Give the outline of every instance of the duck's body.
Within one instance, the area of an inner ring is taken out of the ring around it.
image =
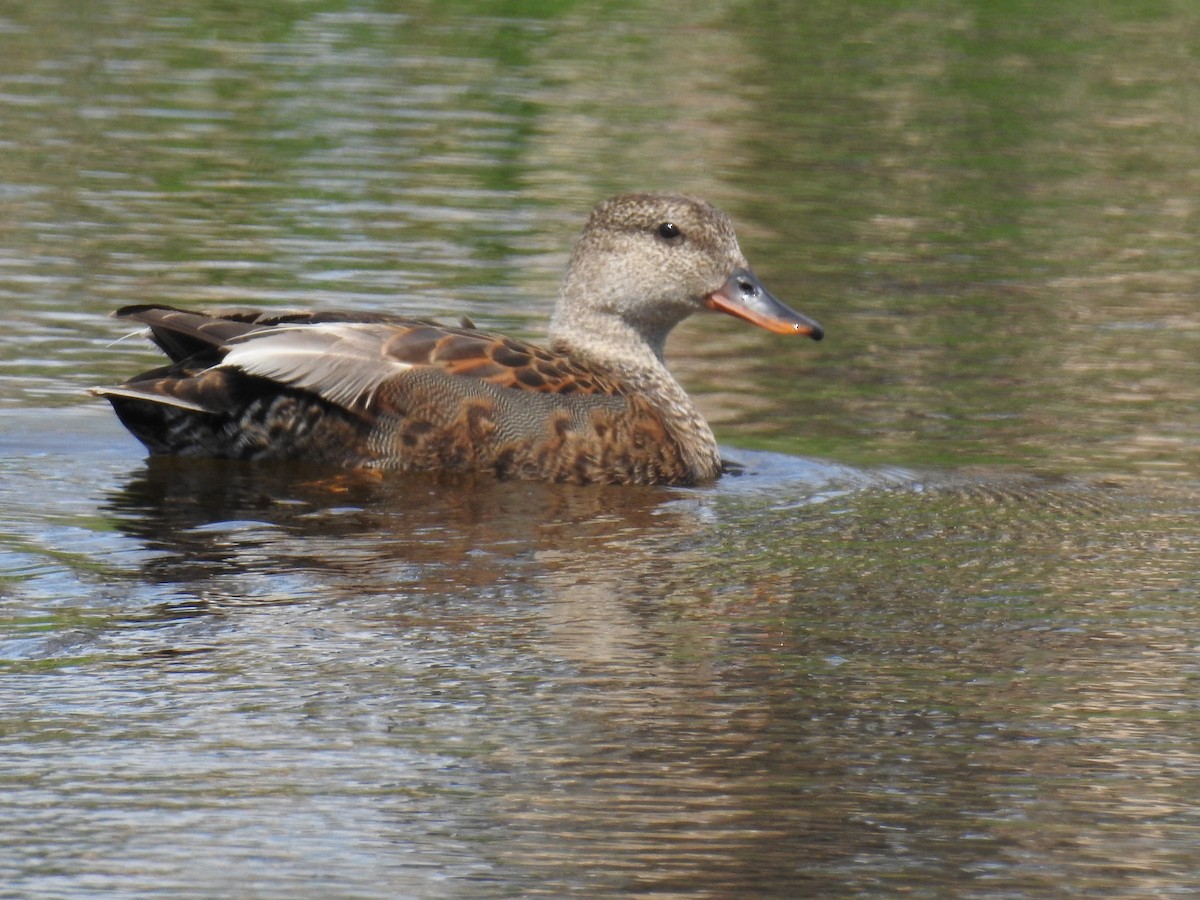
[[[685,482],[714,478],[719,461],[703,440],[703,453],[684,450],[679,432],[651,401],[614,379],[535,346],[466,328],[454,328],[405,317],[333,312],[278,316],[249,312],[206,315],[159,307],[128,307],[117,315],[149,325],[154,339],[175,362],[104,392],[127,427],[155,454],[271,460],[298,459],[343,467],[379,467],[413,471],[432,470],[483,471],[502,476],[585,482]]]
[[[707,204],[675,195],[625,195],[601,204],[595,209],[572,258],[551,328],[552,350],[466,327],[456,328],[407,317],[351,312],[272,314],[244,310],[204,315],[160,306],[127,306],[115,315],[145,324],[172,363],[96,393],[110,400],[120,419],[155,454],[307,461],[344,467],[373,467],[412,471],[467,471],[555,481],[689,484],[711,481],[721,470],[713,433],[662,362],[663,343],[672,327],[692,312],[709,306],[772,329],[821,337],[820,327],[774,300],[750,274],[726,216]]]

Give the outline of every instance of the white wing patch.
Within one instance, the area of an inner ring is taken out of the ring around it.
[[[245,372],[316,393],[328,401],[347,408],[368,404],[383,382],[413,367],[409,364],[386,357],[382,351],[385,336],[377,325],[361,323],[326,323],[277,326],[248,333],[232,344],[220,366],[237,368]]]
[[[94,387],[89,389],[89,393],[95,396],[106,397],[115,396],[150,402],[196,412],[212,412],[212,410],[196,403],[172,396],[157,393],[151,389],[143,390],[133,386],[122,385],[114,387]]]

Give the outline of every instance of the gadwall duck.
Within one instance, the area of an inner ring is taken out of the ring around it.
[[[822,338],[821,326],[773,298],[749,269],[727,215],[703,201],[672,194],[629,194],[602,202],[593,210],[571,258],[550,327],[550,349],[478,330],[468,322],[457,328],[399,315],[340,311],[283,314],[240,309],[206,314],[153,305],[125,306],[114,317],[142,323],[172,362],[115,386],[93,390],[110,401],[122,422],[154,454],[269,460],[302,460],[320,464],[414,471],[486,472],[499,476],[578,482],[697,484],[718,478],[722,461],[711,429],[663,363],[664,343],[673,326],[701,308],[723,312],[776,332]]]

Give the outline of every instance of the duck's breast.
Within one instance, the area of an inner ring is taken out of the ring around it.
[[[429,366],[417,367],[381,387],[374,404],[376,416],[370,447],[380,466],[412,470],[489,471],[500,477],[534,478],[581,483],[682,483],[694,480],[675,441],[658,412],[644,398],[616,393],[572,391],[560,394],[546,389],[496,383],[501,380],[471,378]]]

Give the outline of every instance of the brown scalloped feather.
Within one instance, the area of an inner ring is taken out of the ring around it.
[[[439,367],[452,374],[482,379],[502,387],[551,393],[618,394],[620,390],[617,384],[573,364],[566,358],[533,345],[480,331],[447,327],[421,321],[407,327],[395,325],[395,335],[387,341],[384,349],[388,356],[401,362]]]

